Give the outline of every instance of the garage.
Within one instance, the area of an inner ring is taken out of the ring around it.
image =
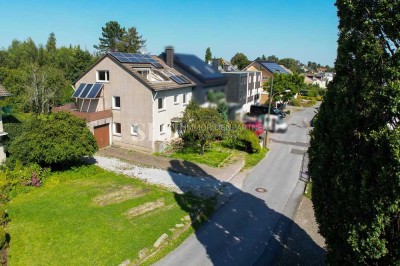
[[[109,125],[110,124],[105,124],[103,125],[94,127],[94,136],[96,140],[97,144],[99,148],[100,149],[104,148],[110,145]]]

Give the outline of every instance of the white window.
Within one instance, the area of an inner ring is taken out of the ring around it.
[[[161,135],[166,133],[165,132],[164,129],[165,131],[164,126],[165,128],[164,124],[161,124],[160,127],[160,133]]]
[[[113,134],[116,135],[121,135],[121,123],[114,123],[113,126]]]
[[[161,98],[158,98],[158,110],[160,111],[165,109],[165,101],[163,97],[159,97]]]
[[[136,136],[138,135],[138,124],[135,124],[131,125],[131,135]]]
[[[179,104],[179,99],[178,95],[174,95],[174,104]]]
[[[248,81],[248,83],[251,83],[251,76],[249,76]]]
[[[185,92],[183,95],[183,101],[182,99],[183,104],[186,104],[187,100],[187,95]]]
[[[118,111],[121,107],[120,101],[120,97],[118,96],[113,96],[112,103],[112,108],[114,109],[118,109]]]
[[[108,82],[109,80],[109,71],[105,70],[98,70],[96,76],[96,81],[99,82]]]

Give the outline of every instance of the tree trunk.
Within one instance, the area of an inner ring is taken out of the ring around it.
[[[201,147],[200,151],[200,155],[202,155],[203,157],[206,143],[206,140],[201,140],[200,143]]]

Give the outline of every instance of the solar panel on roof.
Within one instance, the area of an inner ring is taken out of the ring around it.
[[[179,75],[180,80],[181,79],[186,83],[191,83],[191,82],[187,77],[183,75]]]
[[[185,83],[185,81],[184,81],[177,76],[171,76],[170,78],[180,85]]]
[[[95,83],[89,93],[86,97],[86,98],[91,99],[95,99],[97,96],[99,92],[103,86],[103,84],[99,83]]]
[[[154,67],[158,68],[162,68],[163,66],[162,64],[158,63],[159,62],[149,55],[135,54],[128,53],[114,52],[110,52],[110,54],[120,62],[123,63],[129,63],[142,64],[140,63],[146,64],[151,63]]]
[[[86,85],[86,83],[81,83],[75,91],[72,96],[72,97],[77,98],[78,98],[81,93],[83,89]]]
[[[86,98],[86,97],[88,94],[93,85],[94,84],[87,84],[82,92],[79,97],[80,98]]]
[[[270,62],[261,62],[261,66],[262,65],[266,68],[273,73],[282,73],[289,74],[286,70],[276,63]]]

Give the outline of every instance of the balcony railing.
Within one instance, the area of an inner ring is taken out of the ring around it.
[[[57,107],[53,107],[52,110],[53,112],[66,111],[71,113],[75,116],[80,118],[86,120],[86,122],[90,122],[98,120],[112,117],[112,111],[111,109],[93,112],[80,112],[73,108],[76,106],[70,105],[65,105],[63,106]]]

